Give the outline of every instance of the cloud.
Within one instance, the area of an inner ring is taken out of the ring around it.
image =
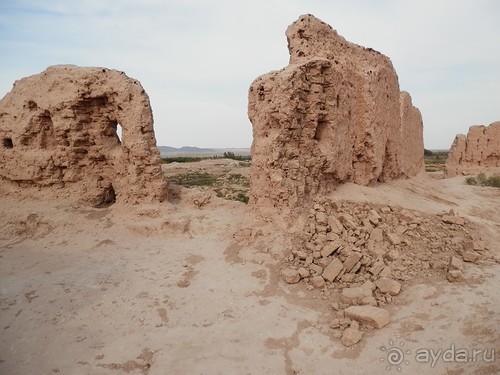
[[[495,15],[499,14],[500,8],[495,0],[377,1],[274,0],[246,2],[215,0],[208,2],[192,0],[132,0],[110,1],[19,0],[0,3],[0,65],[2,72],[0,79],[0,95],[7,93],[15,79],[42,71],[50,64],[69,63],[85,66],[104,66],[121,70],[141,81],[152,101],[158,143],[177,146],[188,145],[215,147],[248,147],[251,142],[251,127],[246,112],[248,86],[258,75],[287,66],[288,60],[284,29],[301,14],[311,13],[329,23],[350,41],[376,49],[391,57],[400,79],[401,88],[411,93],[414,103],[423,112],[426,148],[448,148],[456,132],[465,132],[469,126],[480,121],[491,122],[498,118],[498,106],[493,99],[500,88],[500,51],[496,46],[500,28]]]

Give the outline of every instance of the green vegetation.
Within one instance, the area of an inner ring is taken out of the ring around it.
[[[476,177],[472,176],[466,178],[465,180],[466,184],[471,185],[487,186],[500,188],[500,175],[493,175],[489,177],[488,177],[483,173],[479,173]]]
[[[249,187],[250,185],[248,177],[238,173],[220,174],[212,174],[202,171],[198,171],[194,172],[189,172],[166,176],[171,183],[187,187],[209,187],[216,193],[217,197],[223,198],[229,200],[234,200],[247,204],[249,200],[248,193]]]
[[[170,176],[169,179],[172,183],[180,185],[189,187],[194,186],[210,186],[214,185],[217,180],[215,176],[205,172],[189,172],[191,173],[177,174],[179,175]]]
[[[162,157],[160,161],[164,164],[174,163],[173,162],[181,163],[198,162],[206,158],[190,156],[177,156],[175,157]]]
[[[246,194],[242,192],[238,192],[238,193],[234,199],[238,201],[240,201],[246,204],[248,204],[249,200],[249,198]]]
[[[426,172],[433,172],[444,171],[445,167],[446,160],[448,155],[448,151],[433,151],[424,149],[424,156],[425,168]]]
[[[251,160],[251,155],[236,155],[232,152],[224,152],[223,156],[218,155],[212,156],[170,156],[162,157],[160,161],[164,164],[175,163],[183,163],[198,162],[202,160],[224,159],[224,158],[236,160],[242,163],[248,163],[248,165],[241,165],[244,166],[250,166],[249,163]]]
[[[228,178],[227,179],[229,184],[238,184],[248,188],[249,186],[249,179],[246,177],[240,174],[229,174]]]
[[[251,160],[251,156],[249,155],[235,155],[234,152],[224,152],[223,157],[224,158],[231,159],[239,161],[249,161]]]

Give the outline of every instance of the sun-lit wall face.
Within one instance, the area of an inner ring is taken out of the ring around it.
[[[21,183],[49,190],[54,186],[62,186],[64,195],[72,195],[90,206],[102,207],[118,201],[128,203],[163,201],[166,197],[166,185],[161,171],[160,160],[153,129],[153,118],[148,96],[138,81],[128,77],[123,72],[101,68],[83,68],[71,65],[62,65],[47,68],[44,72],[17,81],[12,91],[0,101],[0,136],[1,142],[0,157],[3,167],[0,172],[0,182],[15,185]]]

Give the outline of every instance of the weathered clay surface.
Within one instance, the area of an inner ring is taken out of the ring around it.
[[[467,136],[460,134],[457,135],[451,147],[446,163],[445,174],[446,177],[453,177],[459,174],[467,174],[476,173],[488,168],[493,168],[500,167],[500,122],[495,122],[487,126],[470,126]]]
[[[423,170],[423,152],[422,121],[420,113],[412,104],[409,94],[400,92],[396,73],[389,58],[375,51],[348,42],[329,26],[311,15],[300,16],[286,31],[289,45],[290,63],[286,68],[266,74],[256,79],[250,87],[248,113],[253,126],[251,201],[255,204],[275,206],[295,206],[305,199],[332,190],[338,183],[353,182],[364,185],[378,181],[384,181],[402,176],[411,176]]]
[[[64,65],[50,67],[42,73],[16,81],[12,90],[0,102],[0,164],[0,183],[19,189],[26,187],[40,187],[46,192],[57,195],[72,194],[81,198],[84,202],[93,206],[109,205],[115,201],[130,203],[162,201],[166,196],[166,188],[160,165],[160,160],[153,129],[153,119],[149,99],[140,83],[121,72],[102,68],[86,68]],[[117,135],[117,126],[122,127],[122,140]]]

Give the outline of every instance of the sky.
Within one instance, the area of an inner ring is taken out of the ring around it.
[[[0,0],[0,98],[10,91],[15,80],[39,73],[49,66],[59,64],[73,64],[81,66],[100,66],[120,70],[141,82],[150,98],[154,116],[157,145],[192,146],[216,148],[233,147],[249,148],[252,141],[252,127],[247,115],[247,96],[249,86],[259,75],[285,67],[289,60],[285,28],[303,14],[310,13],[329,24],[349,41],[375,49],[390,57],[399,78],[400,89],[409,92],[424,118],[424,147],[431,149],[448,149],[457,133],[466,133],[470,125],[487,125],[500,119],[500,0],[262,0],[245,1],[225,0]]]

